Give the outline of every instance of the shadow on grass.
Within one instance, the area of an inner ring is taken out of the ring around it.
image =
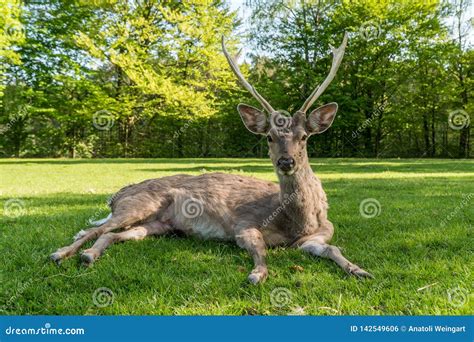
[[[325,173],[329,174],[334,173],[338,174],[351,173],[363,174],[364,173],[379,173],[388,172],[411,173],[442,173],[446,172],[453,173],[459,173],[472,172],[474,177],[473,166],[465,163],[454,163],[434,164],[429,163],[419,164],[411,164],[389,165],[389,166],[373,164],[365,165],[351,164],[345,165],[318,163],[311,163],[311,167],[316,174],[321,173]],[[195,164],[184,167],[167,167],[165,163],[161,168],[145,168],[135,169],[135,171],[146,172],[173,172],[180,173],[209,171],[216,172],[233,172],[238,171],[250,173],[273,173],[274,169],[270,162],[266,165],[253,165],[242,162],[243,163],[235,163],[231,166],[211,166],[204,163]]]
[[[260,159],[250,158],[246,159],[224,158],[163,158],[165,159],[157,158],[150,158],[132,159],[134,158],[118,159],[114,158],[110,159],[106,158],[102,159],[25,159],[27,160],[19,159],[7,159],[9,158],[1,159],[0,157],[0,164],[40,164],[63,165],[88,164],[171,164],[192,164],[196,163],[209,164],[239,164],[243,162],[250,163],[248,162],[261,163],[267,159]]]
[[[384,162],[376,163],[361,163],[363,162],[346,163],[342,162],[333,164],[319,163],[311,162],[312,169],[317,173],[318,171],[340,173],[375,173],[392,172],[411,173],[415,172],[422,173],[442,173],[446,172],[455,173],[472,172],[474,177],[473,167],[474,165],[470,163],[455,161],[444,161],[441,163],[435,162],[431,161],[413,162],[408,162],[388,163]]]
[[[203,169],[222,172],[239,170],[256,173],[273,172],[271,161],[267,158],[258,159],[254,158],[244,158],[240,159],[228,158],[167,158],[161,159],[156,159],[29,159],[25,160],[19,159],[0,159],[0,165],[46,164],[50,165],[115,164],[160,165],[160,168],[140,168],[135,171],[156,172],[162,171],[171,172],[195,172]],[[352,158],[330,159],[325,158],[319,159],[312,158],[310,162],[314,172],[354,173],[381,172],[391,171],[396,172],[472,172],[474,161],[470,160],[405,159],[384,159],[379,161],[372,159],[356,159]],[[167,167],[167,164],[173,164],[186,165],[186,167]],[[216,166],[212,164],[227,164],[229,165]]]
[[[197,172],[209,171],[216,172],[232,172],[239,171],[237,172],[258,173],[271,173],[274,171],[272,165],[266,166],[255,165],[241,164],[237,164],[233,167],[225,166],[209,166],[203,163],[202,165],[179,168],[180,167],[175,167],[167,168],[167,167],[156,169],[158,168],[142,169],[135,169],[135,171],[148,172],[174,172],[178,173]]]

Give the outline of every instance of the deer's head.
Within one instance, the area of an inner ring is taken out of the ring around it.
[[[225,47],[224,38],[222,38],[222,48],[231,68],[241,83],[258,101],[269,115],[268,117],[264,111],[245,104],[238,104],[238,110],[246,128],[253,133],[267,136],[269,148],[269,154],[275,168],[280,175],[290,176],[299,170],[301,166],[306,166],[308,161],[307,152],[307,139],[314,134],[321,134],[331,126],[338,108],[337,103],[330,103],[313,110],[307,117],[306,113],[319,96],[323,93],[333,79],[342,60],[347,42],[347,34],[345,34],[342,44],[338,49],[332,47],[333,60],[330,72],[326,79],[311,94],[300,109],[292,116],[286,116],[272,108],[270,104],[246,81],[235,61],[230,56]]]

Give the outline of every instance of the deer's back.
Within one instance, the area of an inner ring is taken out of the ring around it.
[[[279,205],[279,188],[277,184],[271,182],[244,176],[220,173],[207,173],[198,176],[184,175],[183,174],[147,180],[137,184],[125,187],[116,194],[110,204],[112,211],[121,210],[126,211],[128,206],[132,210],[136,210],[137,206],[146,210],[156,210],[156,218],[170,223],[177,229],[193,235],[199,235],[204,238],[233,239],[239,230],[251,225],[259,226]]]

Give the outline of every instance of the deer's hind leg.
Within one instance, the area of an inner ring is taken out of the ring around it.
[[[91,228],[81,232],[77,235],[75,241],[70,245],[60,248],[49,257],[58,264],[64,259],[75,255],[84,244],[91,240],[96,239],[102,235],[114,230],[135,225],[148,219],[157,213],[157,206],[148,204],[149,203],[154,203],[145,197],[131,197],[122,200],[115,208],[111,218],[101,225],[100,226]]]
[[[128,230],[116,233],[111,232],[101,235],[91,248],[83,251],[81,255],[81,260],[87,265],[91,264],[111,245],[117,242],[121,242],[129,240],[141,240],[148,236],[154,235],[159,236],[171,231],[173,227],[157,220],[155,221],[135,226]]]
[[[67,246],[60,248],[49,257],[55,262],[60,263],[64,259],[68,258],[76,254],[79,250],[85,243],[89,241],[97,238],[103,234],[113,230],[118,229],[124,227],[126,223],[124,219],[120,217],[116,217],[112,216],[112,218],[101,226],[95,227],[80,231],[74,238],[74,242]]]

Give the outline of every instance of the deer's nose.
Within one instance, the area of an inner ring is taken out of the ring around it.
[[[283,157],[281,157],[277,162],[277,166],[283,171],[289,171],[294,168],[295,163],[294,159],[290,157],[289,158]]]

